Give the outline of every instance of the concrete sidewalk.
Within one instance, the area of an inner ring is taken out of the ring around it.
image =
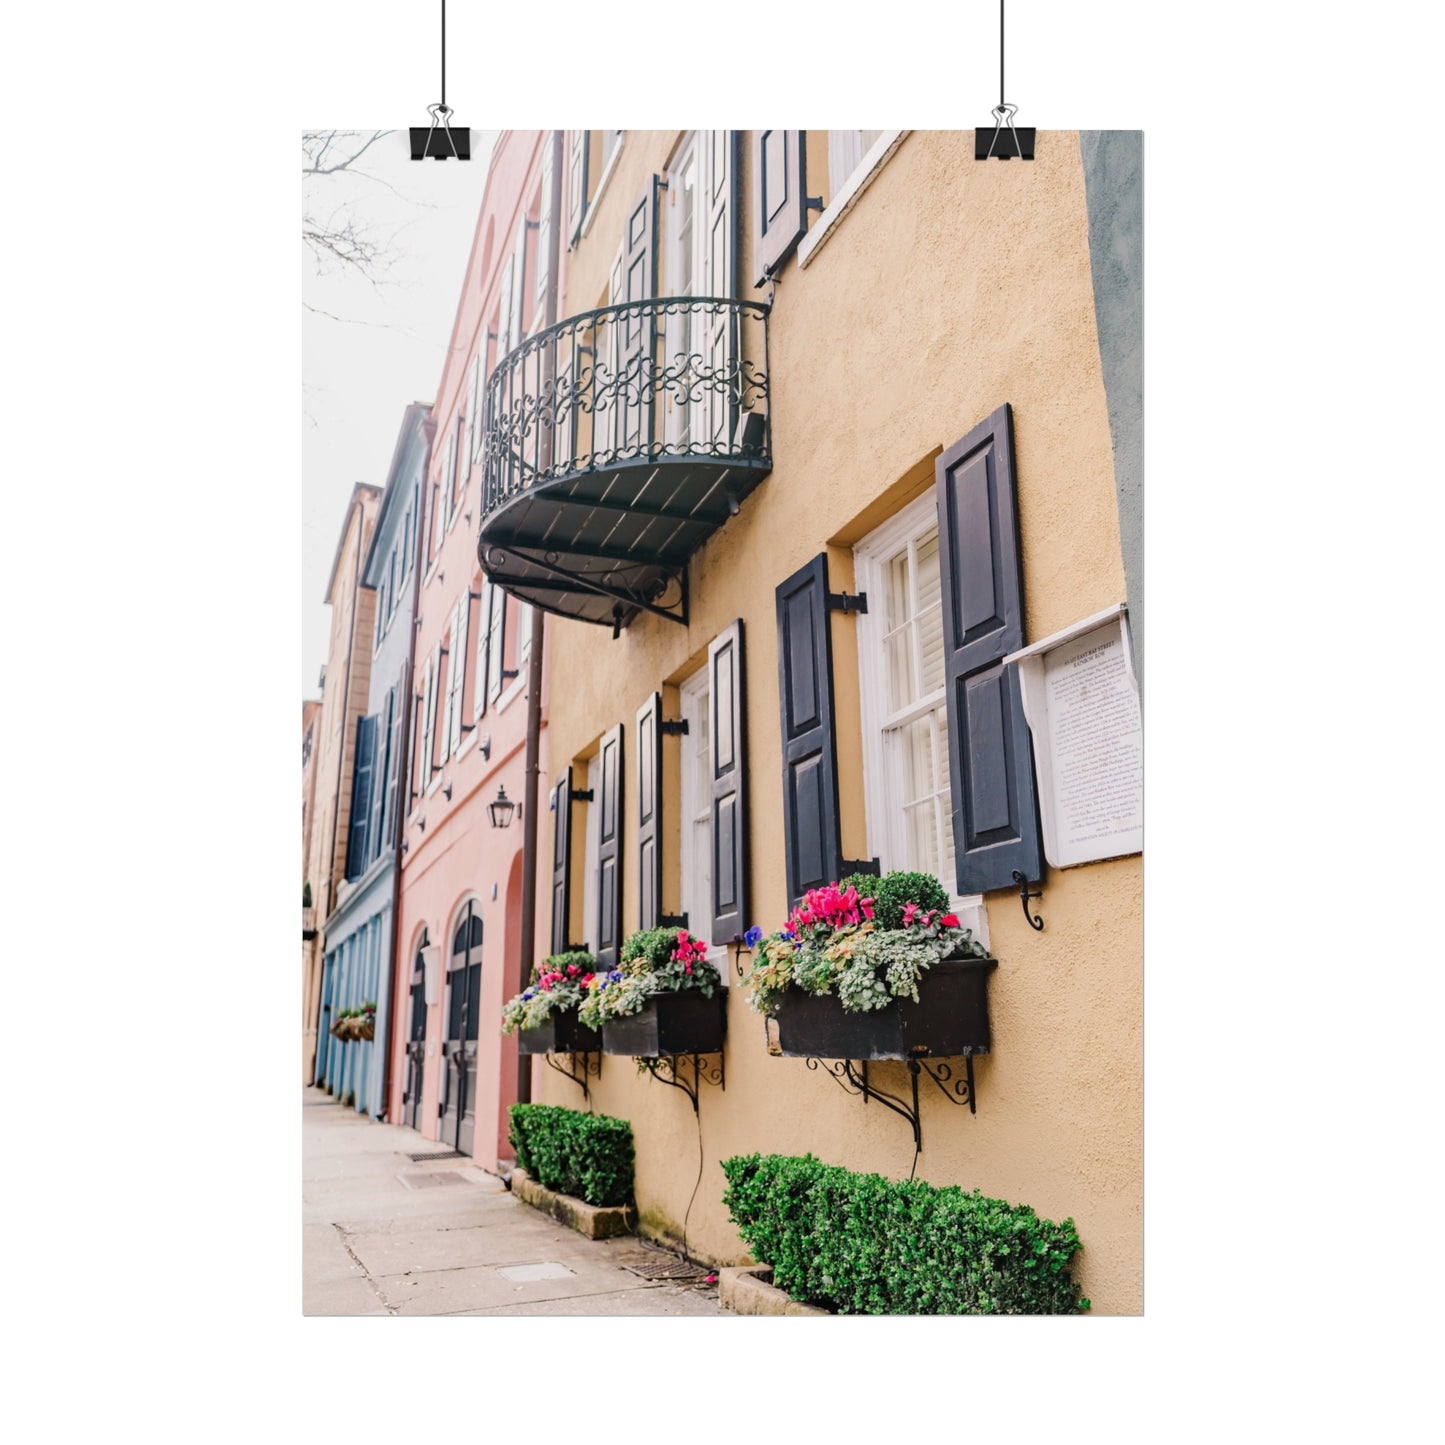
[[[438,1153],[448,1148],[405,1127],[378,1124],[334,1102],[322,1090],[303,1090],[303,1314],[309,1316],[376,1315],[720,1315],[717,1287],[652,1282],[627,1269],[627,1263],[668,1262],[673,1257],[634,1238],[592,1242],[514,1199],[499,1180],[462,1158],[412,1162],[409,1154]]]

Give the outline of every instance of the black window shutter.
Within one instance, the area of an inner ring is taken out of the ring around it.
[[[353,771],[353,785],[346,865],[346,878],[351,879],[359,876],[366,868],[368,828],[372,799],[373,754],[377,719],[374,715],[358,718]]]
[[[1042,856],[1030,738],[1023,714],[1017,669],[1001,667],[1001,658],[1025,645],[1022,575],[1010,406],[1006,403],[941,455],[936,464],[953,818],[958,892],[967,894],[1014,886],[1014,869],[1033,882],[1042,877]]]
[[[619,960],[622,905],[622,861],[620,848],[622,815],[621,800],[623,786],[622,725],[618,724],[602,738],[599,755],[600,760],[598,796],[594,803],[599,809],[597,889],[598,893],[598,934],[596,954],[600,968],[615,968]]]
[[[565,952],[569,944],[570,920],[571,804],[572,772],[570,765],[552,789],[551,806],[553,814],[552,900],[551,949],[552,954]],[[528,965],[533,961],[523,960]]]
[[[638,849],[639,929],[658,927],[662,881],[661,823],[661,696],[654,691],[636,715],[638,762],[637,787],[639,836]]]
[[[714,639],[709,648],[710,706],[712,737],[710,741],[712,881],[710,941],[716,943],[739,939],[746,930],[748,854],[746,782],[744,631],[742,619],[737,620]]]
[[[760,272],[755,283],[760,286],[781,267],[806,232],[807,217],[805,145],[806,131],[763,130],[754,132],[754,214],[755,266]]]
[[[820,554],[776,588],[779,647],[779,684],[783,754],[783,809],[788,897],[791,906],[809,889],[837,879],[840,871],[840,830],[833,700],[832,650],[827,605],[827,562],[825,553]]]

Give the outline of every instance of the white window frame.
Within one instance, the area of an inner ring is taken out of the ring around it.
[[[590,231],[605,190],[617,166],[618,161],[625,145],[627,133],[624,129],[613,132],[617,138],[610,155],[606,160],[600,177],[590,199],[583,197],[584,213],[579,238],[585,238]],[[599,131],[599,137],[604,133]]]
[[[694,827],[699,811],[711,808],[710,788],[704,788],[698,765],[698,741],[705,736],[710,755],[715,733],[715,721],[709,665],[703,667],[679,684],[680,715],[688,724],[688,731],[680,737],[681,790],[680,795],[680,906],[689,919],[689,934],[705,937],[710,944],[708,958],[717,966],[725,987],[728,983],[727,946],[711,939],[711,874],[704,885],[700,859],[694,846]],[[708,700],[707,728],[704,733],[701,704],[703,696]],[[711,825],[709,820],[708,848],[711,852]]]
[[[870,852],[878,857],[883,873],[906,866],[898,810],[885,805],[887,782],[890,775],[884,748],[882,701],[888,694],[882,605],[859,614],[857,633],[859,663],[865,817]],[[936,499],[931,488],[854,545],[855,587],[859,593],[869,593],[881,602],[887,582],[885,564],[904,547],[938,526]],[[954,879],[941,879],[950,894],[953,908],[963,927],[971,928],[975,939],[989,946],[986,906],[982,895],[958,895],[954,890]]]
[[[884,131],[840,188],[836,188],[826,208],[798,245],[797,258],[799,269],[805,269],[830,236],[843,217],[850,210],[910,132],[905,130]]]

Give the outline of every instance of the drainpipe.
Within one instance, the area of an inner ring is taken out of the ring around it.
[[[536,959],[536,893],[538,829],[538,801],[540,794],[540,740],[545,614],[534,614],[528,673],[526,739],[524,760],[523,867],[521,906],[520,948],[523,973]],[[556,325],[559,256],[560,252],[563,140],[561,131],[552,132],[549,139],[552,149],[549,244],[548,262],[550,281],[545,302],[544,327]],[[518,1054],[517,1100],[523,1103],[531,1102],[532,1066],[531,1056]]]
[[[335,857],[341,806],[341,781],[344,774],[344,752],[349,730],[348,710],[352,666],[356,645],[357,598],[360,588],[361,545],[364,528],[364,506],[359,508],[354,569],[352,636],[348,650],[346,674],[341,704],[343,727],[343,737],[339,757],[332,831],[326,881],[326,919],[335,911]],[[320,1024],[321,977],[325,970],[325,952],[323,947],[320,971],[317,975],[315,1001],[318,1038],[318,1057],[322,1047]],[[313,1079],[318,1085],[324,1076],[313,1066]],[[328,1071],[330,1066],[330,1046],[327,1050]],[[324,942],[324,923],[321,935]]]
[[[403,695],[401,750],[398,757],[397,815],[394,821],[392,912],[393,938],[387,984],[387,1020],[393,1037],[388,1039],[383,1061],[382,1118],[389,1122],[388,1114],[398,1031],[396,1022],[397,980],[401,962],[400,908],[402,873],[401,843],[405,834],[402,820],[407,816],[410,807],[411,747],[413,728],[413,700],[421,575],[423,570],[422,518],[418,515],[416,522],[412,609]],[[426,485],[436,428],[434,419],[429,412],[422,424],[425,446],[418,492],[418,514],[426,495]]]

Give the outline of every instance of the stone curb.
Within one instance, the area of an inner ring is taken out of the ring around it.
[[[772,1267],[764,1263],[748,1266],[724,1267],[719,1272],[719,1296],[722,1307],[740,1315],[769,1316],[830,1315],[829,1311],[796,1301],[772,1284]]]
[[[546,1189],[521,1168],[516,1168],[511,1176],[511,1191],[520,1201],[546,1214],[590,1239],[601,1240],[630,1234],[636,1219],[635,1210],[630,1206],[603,1207],[590,1205],[579,1199]]]

